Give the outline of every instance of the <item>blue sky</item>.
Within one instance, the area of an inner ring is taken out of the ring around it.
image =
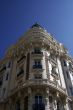
[[[65,45],[68,49],[70,54],[73,56],[73,0],[0,0],[0,58],[4,56],[5,53],[7,48],[11,45],[15,43],[20,37],[24,33],[36,22],[37,22],[45,28],[49,33],[53,34],[53,35],[57,40]]]

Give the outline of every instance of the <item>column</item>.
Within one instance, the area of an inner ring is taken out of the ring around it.
[[[20,100],[20,110],[24,110],[24,96],[21,92],[20,90],[18,93],[18,96]]]
[[[12,108],[12,101],[13,100],[9,99],[9,105],[8,110],[11,110]]]
[[[32,110],[32,93],[31,88],[28,88],[28,110]]]
[[[65,110],[71,110],[69,106],[68,98],[66,98],[66,105],[64,106],[65,108]]]
[[[20,110],[24,110],[24,99],[25,98],[21,97],[20,102]]]
[[[45,110],[50,110],[50,106],[49,99],[49,89],[47,87],[46,92],[45,100],[46,100],[45,106]]]

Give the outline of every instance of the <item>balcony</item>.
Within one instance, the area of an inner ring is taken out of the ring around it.
[[[43,52],[39,51],[35,51],[31,53],[34,54],[42,54],[43,56]]]
[[[42,65],[36,65],[34,64],[32,68],[32,71],[35,72],[42,72],[43,70]]]
[[[33,104],[32,106],[33,110],[45,110],[45,104],[41,103],[39,104]]]
[[[40,88],[40,86],[45,87],[50,87],[50,89],[57,91],[58,91],[63,94],[66,95],[66,89],[61,86],[56,82],[49,80],[49,81],[46,79],[32,79],[25,81],[21,81],[23,82],[10,91],[10,95],[15,93],[20,89],[22,89],[30,86],[31,87],[35,87],[39,86]]]
[[[34,56],[42,57],[43,56],[43,52],[39,51],[34,51],[33,53],[32,51],[32,56],[33,56],[36,57]]]

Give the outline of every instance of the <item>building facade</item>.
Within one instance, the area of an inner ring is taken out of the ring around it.
[[[66,48],[62,44],[58,42],[53,38],[51,34],[50,34],[42,27],[38,24],[36,23],[22,36],[16,44],[10,47],[7,51],[5,56],[0,62],[0,110],[73,110],[73,59],[69,56]]]

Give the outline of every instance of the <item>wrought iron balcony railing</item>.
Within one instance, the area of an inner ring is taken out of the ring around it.
[[[34,54],[38,54],[41,55],[39,54],[43,55],[43,52],[39,51],[35,51],[31,53]]]
[[[42,65],[33,65],[33,69],[42,69]]]
[[[54,88],[57,92],[57,90],[60,91],[60,92],[65,94],[66,96],[66,89],[61,86],[56,82],[49,80],[49,81],[46,79],[31,79],[26,81],[22,81],[22,83],[21,83],[13,89],[11,90],[10,94],[14,94],[15,92],[19,90],[20,87],[20,89],[23,88],[30,86],[37,86],[35,85],[41,86],[45,86],[45,87],[49,86],[50,88]]]

